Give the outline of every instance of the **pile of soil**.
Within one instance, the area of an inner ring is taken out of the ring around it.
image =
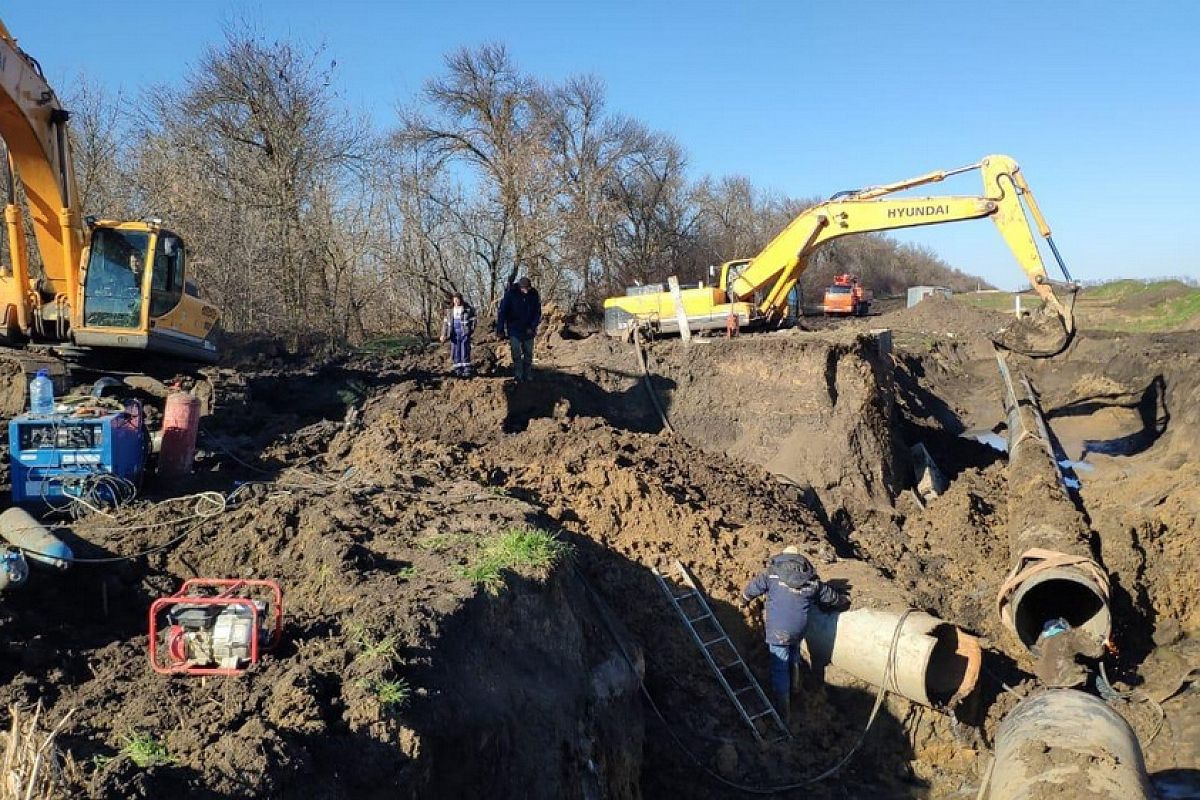
[[[86,785],[70,787],[73,797],[311,797],[474,796],[486,790],[506,795],[624,797],[636,792],[642,747],[636,676],[586,592],[567,567],[548,574],[508,574],[503,591],[491,596],[462,575],[483,542],[507,529],[537,524],[539,508],[454,475],[463,451],[383,425],[363,428],[329,421],[298,428],[263,449],[263,472],[241,489],[231,510],[211,518],[189,520],[189,504],[176,502],[126,509],[116,521],[92,517],[70,528],[77,555],[95,557],[149,550],[184,535],[183,541],[161,553],[102,567],[79,566],[62,576],[37,575],[23,592],[6,595],[0,613],[5,653],[0,679],[1,705],[45,700],[51,720],[74,708],[74,721],[59,743],[88,765]],[[163,677],[147,664],[146,606],[192,576],[274,579],[285,589],[284,644],[239,678]],[[145,770],[121,753],[123,745],[136,735],[149,735],[164,746],[170,762]],[[408,699],[388,703],[384,688],[408,687]],[[273,463],[305,464],[276,472]]]
[[[758,745],[700,656],[692,639],[666,600],[651,569],[673,576],[673,560],[680,559],[703,584],[719,621],[766,685],[766,651],[761,632],[761,608],[746,609],[738,599],[743,588],[784,545],[799,544],[820,569],[832,570],[845,544],[827,534],[809,492],[762,469],[696,446],[677,436],[634,429],[595,416],[575,415],[574,409],[596,407],[596,384],[544,373],[528,391],[489,381],[397,385],[369,404],[363,417],[373,429],[419,431],[468,450],[461,467],[472,481],[489,483],[543,508],[554,525],[579,543],[579,566],[645,651],[646,683],[671,729],[655,718],[648,729],[642,789],[650,797],[676,790],[682,784],[699,797],[724,797],[726,791],[704,784],[671,739],[673,734],[708,764],[721,765],[724,776],[756,785],[788,782],[814,774],[836,760],[862,724],[873,697],[872,688],[848,677],[839,685],[807,680],[793,733],[807,745],[796,748],[795,740]],[[866,760],[889,766],[881,775],[847,771],[844,786],[886,786],[901,794],[925,784],[910,766],[914,756],[903,738],[892,735],[869,741]],[[902,700],[891,702],[880,728],[897,731],[902,717],[922,717]],[[852,590],[867,594],[885,578],[867,571]],[[434,426],[434,413],[454,423]]]
[[[856,320],[814,334],[797,331],[649,346],[650,387],[662,401],[675,433],[664,430],[629,344],[585,333],[566,315],[549,314],[533,384],[508,384],[506,345],[482,332],[476,350],[481,378],[447,379],[445,352],[428,348],[307,360],[267,359],[242,374],[255,401],[241,414],[209,421],[192,486],[158,488],[173,495],[249,482],[233,509],[209,519],[183,521],[189,504],[137,505],[110,519],[90,517],[70,529],[80,555],[128,553],[184,540],[146,558],[45,576],[0,601],[0,706],[44,699],[52,719],[78,708],[60,743],[86,765],[78,797],[470,796],[588,797],[741,796],[692,762],[733,783],[764,788],[805,779],[837,761],[865,725],[877,689],[838,672],[804,676],[788,741],[759,743],[733,708],[658,585],[678,558],[701,582],[724,629],[765,685],[761,605],[740,602],[741,589],[784,545],[799,544],[824,576],[853,575],[852,603],[896,597],[983,637],[987,650],[979,691],[949,714],[889,696],[860,753],[834,778],[805,790],[813,797],[970,797],[977,792],[996,725],[1037,678],[994,612],[994,595],[1010,565],[1009,523],[1039,517],[1043,487],[1015,506],[1004,454],[959,436],[966,430],[1000,430],[999,378],[985,334],[1007,318],[936,298],[868,323],[900,332],[891,353]],[[1054,362],[1011,359],[1038,386],[1049,421],[1076,437],[1088,463],[1078,495],[1058,496],[1092,537],[1096,557],[1113,575],[1114,655],[1109,672],[1120,688],[1161,697],[1195,661],[1200,619],[1193,557],[1199,542],[1200,472],[1190,455],[1200,433],[1200,382],[1194,335],[1143,337],[1082,336]],[[193,575],[276,578],[285,585],[285,643],[245,677],[209,680],[159,677],[146,665],[145,607]],[[510,572],[494,594],[463,577],[484,541],[513,526],[538,526],[572,543],[572,559],[550,573]],[[1162,733],[1136,699],[1121,706],[1145,741],[1147,763],[1164,781],[1196,768],[1200,697],[1182,690],[1168,700]],[[910,491],[909,447],[922,442],[950,481],[945,493],[926,501]],[[144,732],[162,741],[174,762],[142,770],[120,754],[124,738]],[[408,701],[386,705],[379,690],[403,679]]]
[[[888,314],[878,320],[878,326],[885,326],[900,331],[963,338],[993,332],[1014,321],[1012,316],[1001,312],[975,307],[943,295],[930,295],[914,306]]]

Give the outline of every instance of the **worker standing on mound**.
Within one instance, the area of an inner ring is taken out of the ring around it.
[[[471,339],[476,323],[476,314],[474,308],[464,300],[460,293],[456,292],[451,297],[451,305],[444,316],[441,335],[441,342],[449,340],[451,344],[452,370],[453,374],[459,377],[468,378],[472,374],[471,351]]]
[[[742,592],[742,600],[747,603],[766,593],[766,640],[770,653],[770,681],[776,707],[785,722],[790,722],[790,699],[794,684],[793,674],[799,667],[799,645],[803,639],[812,605],[827,609],[848,604],[846,598],[831,586],[819,580],[812,564],[796,546],[789,546],[771,559],[768,568],[750,581]]]
[[[542,315],[540,296],[527,277],[522,277],[506,291],[497,313],[497,332],[509,340],[513,364],[514,382],[518,384],[532,380],[532,372],[534,340]]]

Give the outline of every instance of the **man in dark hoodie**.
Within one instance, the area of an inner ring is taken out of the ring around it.
[[[743,590],[742,599],[746,603],[766,593],[766,639],[770,653],[770,672],[771,686],[777,709],[786,722],[790,720],[790,702],[794,669],[799,665],[799,646],[806,630],[810,611],[814,603],[825,610],[844,605],[847,601],[836,589],[819,580],[811,563],[796,546],[787,546],[780,555],[773,557],[767,569],[751,580]]]
[[[497,333],[509,339],[513,365],[514,382],[519,383],[530,381],[532,377],[534,338],[541,320],[542,309],[538,292],[532,286],[528,277],[522,277],[506,291],[497,313]]]

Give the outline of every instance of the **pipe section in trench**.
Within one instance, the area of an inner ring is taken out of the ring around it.
[[[891,653],[893,637],[904,612],[865,608],[839,612],[824,612],[813,608],[805,635],[806,646],[813,669],[819,671],[827,665],[832,665],[866,682],[880,687],[888,673],[888,659],[892,655],[892,670],[885,688],[921,705],[939,708],[953,707],[972,692],[978,680],[982,656],[979,640],[956,627],[924,612],[908,612],[896,643],[895,654]]]
[[[1108,576],[1092,558],[1093,531],[1065,489],[1050,437],[1033,385],[1022,376],[1019,392],[1003,355],[996,355],[1005,389],[1004,404],[1008,420],[1009,468],[1008,534],[1013,567],[998,594],[997,605],[1002,621],[1036,659],[1038,677],[1049,686],[1075,686],[1086,680],[1086,671],[1079,666],[1077,657],[1098,658],[1111,634]]]
[[[984,797],[989,800],[1149,800],[1155,797],[1135,733],[1121,716],[1100,699],[1073,689],[1048,689],[1026,697],[1008,714],[997,729],[994,759]]]

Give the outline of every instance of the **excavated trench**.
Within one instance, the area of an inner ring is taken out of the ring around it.
[[[993,321],[938,311],[928,318],[906,311],[869,321],[892,330],[893,350],[853,324],[817,334],[790,332],[696,343],[688,352],[671,340],[649,345],[650,380],[677,434],[664,433],[629,345],[595,336],[579,339],[553,320],[540,344],[539,382],[517,389],[503,382],[501,343],[480,343],[481,378],[447,380],[436,352],[333,363],[319,369],[265,364],[246,371],[256,401],[237,419],[211,420],[193,489],[277,478],[232,513],[202,523],[175,549],[112,568],[79,568],[0,601],[0,706],[43,698],[52,718],[80,709],[61,742],[81,763],[74,794],[91,797],[477,797],[739,797],[730,784],[766,787],[802,781],[838,761],[863,730],[876,688],[835,667],[804,675],[790,741],[759,744],[739,717],[664,598],[651,570],[682,559],[704,587],[717,618],[761,681],[766,679],[761,610],[738,602],[741,587],[784,545],[799,544],[824,576],[848,588],[856,608],[909,606],[939,617],[925,693],[942,702],[960,692],[971,668],[958,630],[981,637],[985,657],[972,694],[952,709],[934,710],[890,694],[858,754],[836,776],[803,790],[808,797],[975,797],[1000,720],[1035,683],[1032,663],[995,614],[994,595],[1009,565],[1007,477],[1002,453],[960,436],[966,430],[1002,430],[999,379],[982,335]],[[1076,498],[1113,583],[1114,682],[1159,698],[1200,654],[1195,569],[1200,470],[1189,455],[1200,430],[1200,383],[1192,337],[1135,337],[1118,341],[1085,335],[1056,363],[1023,363],[1068,457],[1089,463]],[[145,666],[144,605],[194,574],[273,577],[285,583],[287,644],[244,679],[202,682],[154,677]],[[1161,733],[1148,703],[1116,702],[1141,737],[1151,776],[1163,787],[1192,786],[1200,758],[1200,699],[1185,689],[1166,702]],[[574,546],[571,563],[548,573],[512,571],[495,594],[474,585],[463,573],[488,537],[515,524],[554,530]],[[161,545],[176,531],[170,506],[128,511],[123,523],[165,523],[143,531],[92,518],[72,528],[82,553],[124,553]],[[156,735],[173,755],[172,764],[141,770],[119,755],[123,738],[138,730]],[[909,448],[920,441],[949,480],[945,493],[922,501],[914,493]],[[400,678],[412,689],[406,704],[385,706],[374,689]],[[81,613],[80,603],[104,596],[104,613]]]

